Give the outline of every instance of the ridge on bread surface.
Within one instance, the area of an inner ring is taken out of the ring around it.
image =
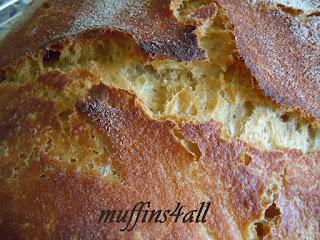
[[[238,54],[231,26],[225,12],[220,8],[217,14],[196,30],[200,42],[199,46],[207,51],[208,61],[181,62],[165,57],[151,57],[136,44],[136,38],[115,30],[88,32],[49,46],[47,51],[41,51],[5,70],[5,79],[0,86],[0,118],[1,176],[0,207],[3,213],[0,228],[1,235],[21,237],[35,236],[39,238],[74,237],[93,238],[146,239],[160,237],[168,239],[254,239],[268,234],[269,238],[302,238],[317,239],[319,230],[319,164],[320,133],[317,125],[293,111],[284,108],[273,102],[252,84],[254,80]],[[98,211],[108,205],[117,208],[127,208],[146,196],[160,208],[169,207],[174,202],[180,200],[191,205],[209,198],[215,205],[207,224],[167,226],[151,225],[141,226],[134,232],[121,235],[117,226],[97,225]],[[192,5],[174,11],[185,20]]]
[[[226,10],[234,27],[234,33],[241,58],[242,57],[265,94],[289,109],[296,109],[319,122],[320,86],[320,48],[318,43],[320,38],[320,18],[316,12],[320,10],[313,3],[305,4],[308,11],[304,14],[302,10],[295,10],[280,4],[276,5],[277,1],[270,1],[262,0],[256,1],[218,0],[218,4]],[[83,32],[100,29],[118,29],[132,35],[145,52],[152,55],[172,58],[181,61],[202,60],[206,59],[206,53],[199,47],[197,38],[194,33],[195,25],[191,20],[186,23],[178,22],[173,13],[182,0],[168,1],[143,0],[139,1],[123,0],[115,2],[111,0],[103,0],[89,1],[85,0],[51,1],[44,1],[40,0],[33,3],[25,17],[6,38],[0,47],[0,62],[2,66],[44,48],[50,44],[67,38],[74,37]],[[197,6],[211,2],[206,0],[191,1]]]

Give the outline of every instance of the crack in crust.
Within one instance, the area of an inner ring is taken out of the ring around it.
[[[12,62],[25,56],[30,55],[54,43],[71,38],[76,38],[83,33],[93,30],[104,31],[108,29],[116,29],[132,35],[142,49],[150,55],[158,57],[167,57],[182,61],[207,60],[207,54],[199,45],[197,37],[194,31],[201,21],[215,14],[216,8],[214,3],[197,10],[194,17],[199,18],[193,25],[179,22],[173,14],[171,7],[174,2],[167,0],[158,1],[152,0],[143,0],[139,1],[121,0],[115,4],[110,0],[97,0],[93,1],[83,0],[55,1],[51,0],[39,1],[35,2],[26,15],[25,19],[4,39],[0,46],[0,63],[2,67],[9,66]],[[219,0],[217,2],[226,10],[234,25],[236,38],[241,55],[266,95],[271,97],[283,106],[293,109],[297,109],[314,119],[320,121],[320,68],[320,50],[318,42],[320,38],[319,23],[320,16],[313,15],[302,21],[295,18],[279,8],[273,7],[265,1],[261,0],[256,3],[251,1]]]
[[[72,114],[73,121],[68,125],[64,125],[49,134],[48,126],[56,126],[54,121],[38,126],[34,136],[28,141],[28,145],[40,147],[38,137],[47,134],[51,137],[50,148],[56,150],[70,147],[71,142],[80,144],[82,149],[92,149],[92,143],[83,133],[93,125],[100,132],[95,136],[110,143],[108,154],[98,158],[102,165],[112,165],[120,173],[116,181],[112,181],[101,173],[86,173],[79,171],[86,159],[82,159],[74,165],[65,163],[65,153],[61,152],[59,160],[53,159],[49,152],[41,152],[39,159],[29,158],[28,165],[11,176],[10,171],[21,162],[14,144],[9,145],[8,154],[1,155],[0,196],[1,215],[0,236],[51,238],[67,238],[76,237],[88,239],[133,239],[137,234],[146,239],[205,239],[208,235],[215,239],[249,239],[251,225],[267,216],[266,221],[270,218],[269,206],[274,206],[278,210],[276,224],[272,226],[268,237],[293,238],[308,236],[315,239],[319,228],[319,197],[317,193],[320,189],[319,154],[304,155],[297,151],[262,152],[240,141],[227,142],[220,137],[221,125],[213,121],[202,124],[185,124],[181,127],[179,136],[199,147],[199,158],[195,158],[193,154],[178,141],[174,133],[178,126],[170,121],[157,121],[149,118],[142,109],[136,96],[127,92],[100,84],[92,87],[86,97],[76,104],[77,113]],[[107,207],[111,209],[128,209],[143,199],[150,200],[157,209],[170,209],[177,201],[186,204],[188,208],[195,208],[201,201],[211,200],[212,206],[205,225],[191,224],[139,224],[134,232],[119,233],[120,224],[98,224],[99,211]],[[2,146],[7,140],[18,141],[22,129],[0,139]],[[32,122],[40,121],[43,117],[40,109],[34,108]],[[50,118],[56,119],[58,114],[55,109],[45,114]],[[65,139],[62,131],[71,132],[77,137]],[[276,187],[271,187],[271,193],[267,191],[271,178],[275,178]],[[12,101],[5,112],[10,112],[19,102]],[[251,156],[251,162],[246,164],[243,160],[243,153]],[[26,120],[25,112],[17,112],[17,119]],[[21,95],[26,94],[29,89],[21,88]],[[7,115],[0,115],[1,120]],[[5,107],[3,102],[0,109]]]
[[[302,20],[299,20],[275,7],[273,7],[265,1],[260,1],[253,3],[248,0],[243,1],[233,0],[218,0],[221,6],[225,8],[232,22],[233,22],[237,44],[241,54],[249,68],[258,81],[260,86],[264,91],[266,95],[271,97],[281,104],[291,108],[297,108],[320,121],[320,42],[320,17],[316,16]]]
[[[179,22],[173,15],[170,5],[170,1],[166,0],[159,1],[153,0],[132,1],[128,0],[123,0],[115,2],[108,0],[97,0],[93,1],[81,0],[48,0],[42,3],[38,1],[30,7],[24,20],[17,26],[15,30],[8,34],[2,43],[0,49],[0,61],[1,65],[6,65],[11,61],[30,54],[55,42],[69,38],[74,37],[81,33],[93,30],[105,30],[109,29],[120,30],[133,36],[144,51],[149,54],[156,56],[163,56],[183,61],[200,60],[206,60],[206,52],[199,47],[197,36],[193,32],[196,27]]]

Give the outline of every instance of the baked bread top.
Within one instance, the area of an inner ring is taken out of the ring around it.
[[[320,51],[319,42],[320,30],[318,1],[302,1],[298,7],[305,5],[306,11],[285,6],[274,1],[254,1],[250,0],[240,1],[222,0],[218,2],[227,12],[234,27],[235,36],[240,55],[244,60],[266,95],[271,97],[279,103],[291,108],[298,109],[320,121],[319,103],[320,93]],[[111,1],[61,1],[37,1],[33,3],[25,17],[17,29],[7,36],[0,49],[1,61],[2,65],[27,54],[31,54],[57,41],[76,36],[81,33],[95,29],[117,29],[132,35],[142,49],[149,54],[168,57],[181,61],[204,60],[206,56],[205,51],[199,47],[197,39],[193,32],[197,24],[191,21],[189,24],[185,24],[176,19],[172,12],[172,6],[179,5],[181,1],[152,1],[148,0],[136,1],[124,0],[115,2]],[[202,22],[211,17],[215,12],[216,4],[209,4],[200,11],[201,17],[196,22]],[[211,1],[197,1],[207,3]]]
[[[4,239],[56,238],[113,239],[319,239],[320,192],[319,67],[319,5],[317,1],[304,2],[308,9],[296,9],[270,1],[245,1],[219,0],[215,2],[207,0],[197,1],[108,1],[63,1],[34,1],[25,16],[0,44],[0,181],[0,237]],[[99,224],[99,212],[104,209],[129,209],[139,201],[150,201],[156,209],[171,209],[179,201],[191,209],[206,201],[212,201],[207,223],[195,223],[139,224],[132,232],[120,232],[121,224]]]

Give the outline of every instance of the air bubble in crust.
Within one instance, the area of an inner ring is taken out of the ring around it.
[[[61,54],[61,52],[59,51],[50,49],[46,51],[44,56],[43,59],[44,64],[53,64],[59,62]]]

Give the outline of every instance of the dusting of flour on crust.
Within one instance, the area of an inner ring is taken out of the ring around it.
[[[137,1],[133,0],[119,0],[115,1],[111,0],[104,0],[102,1],[90,1],[90,3],[83,5],[88,7],[86,7],[85,11],[78,13],[75,20],[73,28],[71,29],[71,33],[75,33],[83,31],[88,30],[88,28],[99,28],[107,26],[112,26],[123,29],[126,27],[123,20],[121,22],[121,16],[126,13],[126,18],[132,18],[146,14],[143,10],[150,1],[148,0]]]
[[[318,12],[320,9],[320,1],[318,0],[252,0],[250,1],[254,4],[261,3],[267,3],[276,5],[279,4],[290,7],[296,9],[302,10],[305,12],[303,13],[309,14],[314,12]]]
[[[274,0],[272,1],[276,4],[282,4],[296,9],[300,9],[304,11],[305,13],[309,13],[320,10],[320,1],[318,0]]]

